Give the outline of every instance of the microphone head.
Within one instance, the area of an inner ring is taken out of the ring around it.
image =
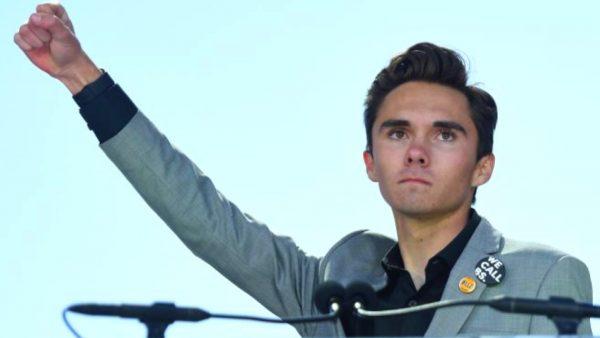
[[[331,311],[331,303],[337,303],[341,305],[345,298],[345,291],[343,287],[338,283],[334,281],[327,281],[322,283],[317,286],[314,293],[313,298],[315,305],[319,311],[324,314],[329,314]]]
[[[365,282],[355,281],[350,283],[346,289],[346,301],[351,308],[354,309],[354,304],[357,302],[361,303],[362,308],[366,309],[373,308],[377,301],[376,295],[374,290],[372,286]]]

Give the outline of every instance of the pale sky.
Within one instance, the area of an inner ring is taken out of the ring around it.
[[[589,266],[597,303],[600,284],[597,203],[600,188],[598,84],[600,73],[599,2],[504,2],[492,5],[480,2],[320,1],[284,1],[238,2],[178,1],[88,1],[64,1],[84,48],[97,65],[107,70],[145,114],[214,181],[221,192],[246,212],[267,224],[276,233],[291,236],[306,253],[321,257],[342,236],[354,230],[367,228],[395,238],[393,219],[375,184],[367,180],[361,156],[365,141],[362,122],[363,100],[371,81],[392,56],[423,40],[461,51],[469,60],[471,79],[493,95],[500,109],[495,141],[496,167],[491,182],[479,189],[476,209],[507,237],[550,245],[580,258]],[[269,315],[268,311],[189,252],[137,194],[99,148],[97,140],[87,128],[69,94],[60,83],[33,67],[12,41],[12,36],[35,8],[36,2],[26,0],[4,2],[0,16],[1,55],[0,101],[3,106],[0,127],[1,176],[4,180],[0,209],[5,219],[0,238],[0,288],[5,305],[0,308],[4,337],[70,337],[60,318],[63,307],[80,302],[149,304],[155,301],[169,301],[214,312]],[[196,324],[174,324],[167,332],[167,337],[296,337],[290,326],[257,323],[211,320]],[[144,337],[144,327],[136,321],[71,315],[72,323],[84,337]],[[593,331],[600,332],[600,322],[592,320]]]

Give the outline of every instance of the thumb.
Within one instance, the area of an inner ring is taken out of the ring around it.
[[[31,23],[36,26],[44,29],[50,32],[53,40],[60,41],[65,41],[69,39],[73,38],[73,32],[56,16],[52,14],[44,13],[35,13],[31,15],[30,20]]]

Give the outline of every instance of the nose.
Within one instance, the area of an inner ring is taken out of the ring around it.
[[[428,154],[425,148],[419,145],[412,144],[408,150],[405,157],[405,165],[409,167],[412,166],[427,167],[430,161]]]

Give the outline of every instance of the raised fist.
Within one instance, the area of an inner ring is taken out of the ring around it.
[[[77,92],[86,84],[92,81],[99,76],[100,72],[86,55],[74,33],[74,29],[65,9],[59,4],[49,3],[38,5],[35,12],[29,18],[28,22],[22,25],[14,36],[14,41],[24,52],[34,65],[50,75],[62,81],[73,93]]]

